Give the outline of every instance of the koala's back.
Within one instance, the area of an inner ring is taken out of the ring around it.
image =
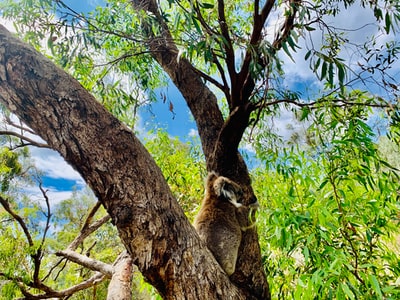
[[[221,210],[210,207],[206,207],[199,216],[202,218],[196,218],[194,225],[200,237],[205,243],[221,266],[229,276],[234,272],[241,239],[241,228],[233,211],[233,215]]]
[[[237,218],[236,212],[237,208],[231,203],[218,197],[215,192],[208,190],[204,199],[200,210],[194,221],[194,225],[200,237],[205,243],[221,266],[229,276],[234,272],[242,233],[240,225]]]

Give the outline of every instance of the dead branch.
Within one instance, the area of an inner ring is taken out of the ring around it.
[[[20,298],[17,300],[37,300],[55,298],[62,298],[70,296],[77,292],[88,288],[96,285],[101,282],[107,278],[101,273],[97,273],[87,280],[82,282],[67,289],[60,291],[56,291],[46,292],[43,294],[35,295],[30,293],[25,289],[21,285],[20,287],[23,294],[25,298]]]
[[[121,253],[114,263],[113,266],[113,275],[108,287],[107,300],[128,300],[132,299],[132,276],[133,268],[132,259],[129,254],[125,251],[125,252]]]
[[[74,251],[66,249],[62,251],[58,251],[55,253],[57,256],[61,256],[66,258],[71,261],[76,263],[89,269],[95,271],[100,272],[106,276],[107,278],[111,278],[112,276],[113,269],[111,265],[102,262],[88,257],[84,255],[77,253]]]
[[[31,146],[29,145],[35,146],[41,148],[46,148],[51,149],[48,144],[38,142],[34,140],[16,132],[9,130],[0,130],[0,135],[4,135],[13,136],[21,140],[22,144],[20,147],[23,146]]]

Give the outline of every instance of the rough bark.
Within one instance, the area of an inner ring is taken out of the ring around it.
[[[222,270],[209,251],[200,241],[198,236],[171,193],[161,172],[148,152],[130,130],[109,113],[75,80],[33,49],[12,36],[5,28],[0,26],[0,101],[44,139],[51,147],[59,152],[82,176],[93,190],[110,215],[129,254],[144,276],[160,293],[166,299],[251,299],[245,289],[241,290],[233,284]]]

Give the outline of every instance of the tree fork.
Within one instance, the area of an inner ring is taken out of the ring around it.
[[[251,110],[251,103],[244,103],[233,112],[228,119],[224,121],[215,96],[210,90],[191,64],[184,58],[178,57],[178,51],[167,25],[162,17],[154,0],[133,0],[132,5],[137,11],[146,10],[156,16],[161,34],[157,36],[148,27],[145,31],[148,35],[148,44],[152,55],[169,76],[182,94],[188,105],[197,124],[208,171],[214,171],[227,176],[241,184],[245,192],[245,204],[253,201],[254,195],[247,167],[238,150],[239,143],[248,124],[248,120]],[[248,290],[259,299],[269,299],[270,295],[268,283],[263,268],[260,247],[258,241],[258,236],[254,228],[244,232],[236,268],[241,272],[236,272],[232,278],[235,283]]]

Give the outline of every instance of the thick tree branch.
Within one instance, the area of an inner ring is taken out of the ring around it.
[[[132,300],[132,275],[133,269],[132,260],[130,256],[124,251],[116,260],[113,265],[113,275],[108,287],[107,300]]]
[[[254,60],[263,64],[260,51],[258,51],[259,44],[262,38],[262,33],[266,20],[271,12],[275,1],[267,0],[260,13],[259,8],[259,1],[255,1],[253,17],[253,30],[251,35],[249,45],[240,71],[237,75],[235,71],[232,81],[232,97],[229,102],[231,112],[229,118],[225,121],[224,125],[219,134],[217,142],[214,151],[214,163],[222,167],[223,171],[229,166],[222,166],[224,163],[223,157],[228,157],[232,159],[236,158],[238,146],[249,123],[250,113],[256,108],[248,102],[255,86],[255,80],[252,76],[250,70],[251,61]],[[258,57],[254,57],[254,53],[257,53]],[[225,143],[230,142],[230,144]]]
[[[259,62],[259,58],[254,57],[254,53],[258,53],[258,55],[261,55],[257,49],[258,49],[262,36],[262,32],[264,28],[264,25],[268,17],[272,10],[275,0],[267,0],[262,9],[259,13],[259,1],[255,1],[255,7],[253,15],[253,29],[252,33],[250,37],[249,45],[246,51],[245,57],[243,61],[241,69],[237,76],[236,85],[232,87],[232,95],[236,95],[237,99],[232,104],[233,107],[247,103],[255,85],[255,82],[250,73],[250,65],[252,60]]]
[[[236,81],[236,85],[232,86],[232,95],[236,95],[236,97],[233,96],[230,116],[226,121],[219,135],[218,144],[216,144],[215,153],[219,153],[222,157],[234,157],[234,151],[225,146],[226,141],[233,143],[228,145],[238,146],[244,132],[248,125],[250,113],[257,107],[250,104],[249,99],[255,87],[255,79],[251,76],[249,67],[252,60],[255,60],[265,68],[268,62],[262,59],[262,55],[258,49],[259,44],[262,38],[262,32],[265,23],[274,5],[274,1],[270,0],[265,3],[260,13],[259,10],[259,2],[255,1],[254,18],[254,25],[250,40],[249,47],[255,49],[248,49],[240,72]],[[277,51],[287,39],[294,25],[294,22],[301,0],[290,0],[290,12],[283,25],[280,34],[273,44],[273,50]],[[254,52],[258,55],[254,58]]]
[[[152,53],[152,55],[169,76],[182,94],[190,109],[196,122],[202,144],[203,151],[207,161],[210,156],[214,148],[214,143],[223,124],[223,118],[218,106],[216,97],[210,90],[200,76],[198,72],[186,59],[178,57],[179,52],[174,42],[167,25],[158,10],[157,3],[153,0],[134,0],[132,3],[134,8],[138,11],[144,10],[157,18],[161,32],[157,37],[151,30],[151,25],[143,22],[145,30],[148,34],[148,46]]]
[[[225,122],[219,134],[217,142],[215,147],[213,160],[215,164],[214,169],[218,170],[226,176],[232,177],[232,164],[239,163],[239,159],[237,150],[245,130],[247,128],[250,114],[254,108],[250,102],[249,104],[235,107]]]

